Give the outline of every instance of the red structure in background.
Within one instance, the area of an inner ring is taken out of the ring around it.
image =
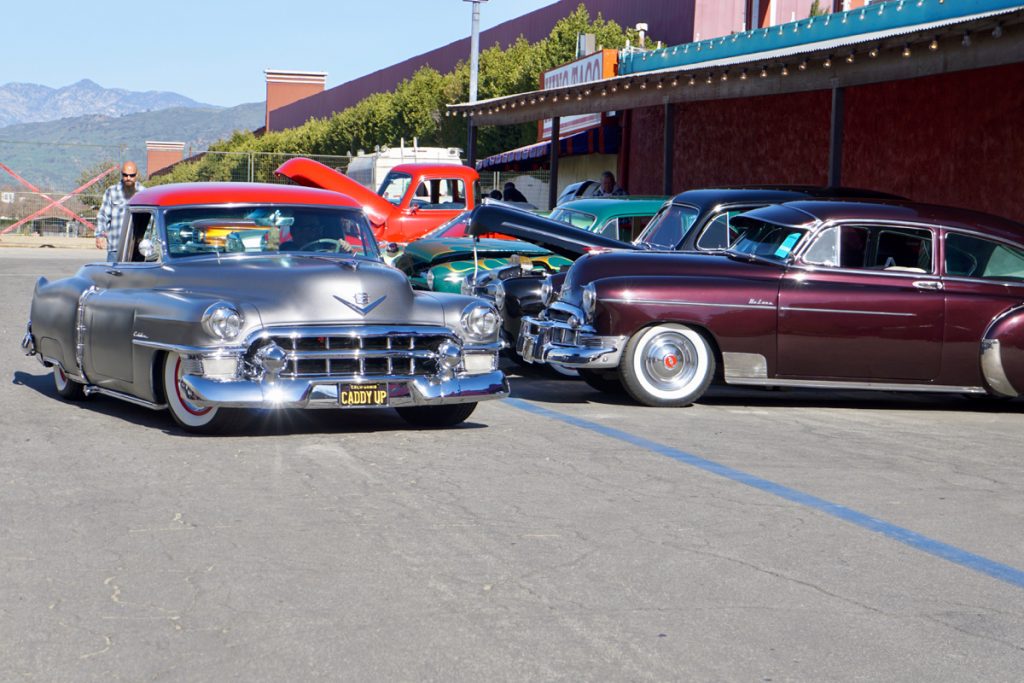
[[[50,201],[47,205],[7,227],[0,234],[6,234],[12,231],[31,220],[42,215],[52,208],[56,208],[95,231],[95,226],[89,221],[62,205],[69,199],[79,194],[84,190],[98,182],[111,173],[117,170],[118,166],[113,166],[88,181],[71,192],[58,199],[54,199],[23,178],[7,166],[0,162],[0,168],[15,178],[18,182],[31,191]]]
[[[1024,221],[1024,136],[1019,134],[1024,115],[1024,63],[995,67],[847,88],[842,176],[844,185],[885,190],[921,201],[970,208]],[[830,93],[826,90],[744,99],[713,100],[673,105],[673,186],[675,190],[710,186],[779,183],[826,185],[828,180]],[[652,161],[663,155],[663,107],[632,109],[625,163],[629,168],[629,191],[638,194],[658,193],[662,186],[662,168]]]

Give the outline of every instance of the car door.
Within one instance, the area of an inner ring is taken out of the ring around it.
[[[945,370],[943,383],[970,386],[976,385],[980,379],[979,358],[979,345],[992,321],[1011,308],[1019,307],[1024,301],[1024,246],[991,236],[960,230],[943,230],[942,242],[943,280],[947,303],[947,329],[943,360]]]
[[[156,215],[153,211],[133,210],[125,227],[126,233],[116,262],[95,271],[93,278],[96,289],[85,301],[83,312],[84,329],[82,333],[84,344],[83,361],[86,373],[93,384],[127,391],[133,381],[133,337],[136,311],[140,303],[139,290],[149,288],[162,263],[148,260],[138,249],[143,238],[156,236]]]
[[[820,231],[783,278],[780,289],[778,323],[778,374],[784,377],[876,381],[898,380],[931,382],[940,375],[943,340],[945,297],[935,258],[936,230],[927,226],[854,223],[830,226]]]

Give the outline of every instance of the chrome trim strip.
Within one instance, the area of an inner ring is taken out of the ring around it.
[[[247,347],[242,346],[220,347],[202,347],[173,344],[158,342],[150,340],[136,338],[131,341],[136,346],[158,349],[177,352],[186,355],[211,355],[211,354],[224,356],[244,353]]]
[[[160,410],[165,409],[168,405],[154,403],[125,393],[107,389],[93,385],[86,385],[83,389],[87,397],[96,394],[104,395],[154,410]]]
[[[661,300],[609,298],[605,298],[601,301],[620,303],[633,304],[668,305],[680,305],[710,307],[737,308],[745,309],[774,310],[776,304],[746,304],[716,303],[700,302],[680,300]]]
[[[265,327],[250,333],[246,338],[244,344],[246,348],[255,341],[273,336],[293,336],[298,337],[321,336],[382,337],[394,335],[409,336],[445,336],[462,341],[452,329],[440,326],[396,325],[372,325],[360,324],[348,325],[344,324],[326,325],[285,325]]]
[[[999,339],[983,339],[981,345],[981,369],[985,380],[994,393],[1000,396],[1009,397],[1016,397],[1020,395],[1006,376],[1001,357],[1001,347]]]
[[[830,313],[868,315],[890,316],[903,317],[916,317],[918,314],[910,313],[894,312],[872,311],[864,311],[841,309],[835,309],[808,307],[787,306],[779,308],[782,311],[792,311],[822,313]]]
[[[772,386],[781,386],[805,388],[888,391],[905,392],[956,393],[984,394],[988,393],[983,387],[975,386],[960,386],[874,382],[823,380],[808,380],[765,378],[745,378],[739,379],[726,377],[727,383],[737,385]]]

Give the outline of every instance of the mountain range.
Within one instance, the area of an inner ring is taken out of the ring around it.
[[[212,105],[200,103],[177,93],[154,91],[139,92],[105,88],[90,80],[85,79],[64,87],[55,88],[29,83],[10,83],[0,86],[0,127],[23,123],[51,121],[66,118],[87,115],[117,116],[176,107],[212,109]]]
[[[58,90],[30,84],[10,84],[0,87],[0,120],[29,117],[37,120],[0,126],[0,161],[34,184],[45,189],[72,190],[83,172],[105,162],[136,161],[145,175],[146,140],[177,141],[185,142],[185,154],[204,150],[214,141],[228,137],[236,130],[254,130],[264,122],[265,108],[262,102],[245,104],[229,108],[220,108],[202,104],[178,94],[163,92],[142,93],[102,88],[88,80]],[[18,189],[12,178],[0,170],[0,187]],[[57,111],[79,113],[54,120],[47,114]],[[15,101],[18,107],[6,106]]]

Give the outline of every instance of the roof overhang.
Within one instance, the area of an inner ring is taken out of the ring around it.
[[[706,60],[685,65],[631,73],[600,81],[548,90],[526,92],[499,98],[449,105],[446,115],[471,117],[476,125],[509,125],[551,117],[639,108],[667,103],[765,96],[871,84],[1002,65],[1024,61],[1024,4],[1015,7],[753,53]]]

